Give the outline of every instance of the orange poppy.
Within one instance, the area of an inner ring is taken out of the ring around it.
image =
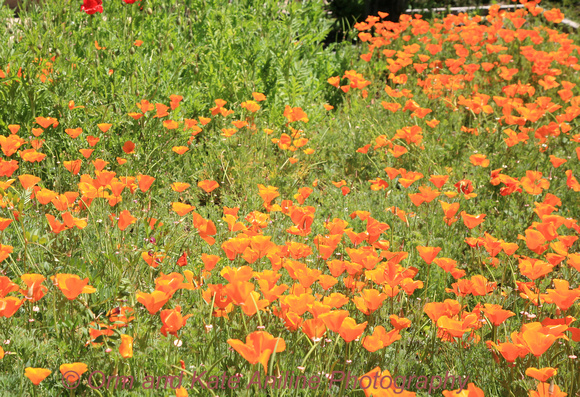
[[[65,379],[71,386],[75,384],[78,380],[88,369],[87,365],[83,363],[79,362],[68,364],[64,364],[60,365],[59,369],[62,375],[63,379]]]
[[[484,168],[488,167],[490,163],[490,160],[483,154],[475,154],[470,156],[470,161],[473,165],[478,166],[480,166]]]
[[[266,374],[268,370],[267,365],[271,355],[274,352],[278,353],[283,352],[286,348],[285,341],[281,338],[276,338],[267,332],[263,331],[256,331],[246,336],[246,344],[237,339],[228,339],[227,343],[251,364],[261,363]]]
[[[87,160],[90,157],[94,150],[95,149],[79,149],[79,151]]]
[[[537,387],[536,390],[529,391],[529,397],[564,397],[568,396],[568,394],[560,390],[557,384],[541,382]]]
[[[525,374],[541,382],[546,382],[550,377],[555,376],[558,372],[556,368],[548,367],[546,367],[539,369],[532,367],[530,367],[526,369]]]
[[[45,277],[39,274],[23,274],[21,277],[22,281],[27,285],[27,289],[21,289],[20,292],[24,295],[26,299],[32,301],[30,302],[35,302],[39,300],[48,292],[48,288],[41,283],[45,280]]]
[[[11,292],[14,292],[19,290],[19,286],[17,284],[12,282],[8,277],[4,276],[0,276],[0,298],[4,298],[5,296]]]
[[[28,367],[26,368],[25,369],[25,375],[33,384],[37,386],[38,385],[47,377],[53,372],[49,370],[42,368],[34,368]]]
[[[206,180],[198,182],[198,187],[199,187],[207,193],[210,193],[214,190],[219,187],[219,184],[215,181],[209,180]]]
[[[418,250],[421,257],[426,263],[430,265],[441,250],[441,248],[439,247],[433,247],[417,246],[416,249]]]
[[[133,154],[135,151],[135,143],[134,143],[131,141],[126,141],[123,146],[122,149],[125,153],[129,154]]]
[[[79,128],[71,129],[65,129],[65,132],[73,139],[77,138],[82,132],[82,128],[78,127]]]
[[[35,121],[43,128],[45,129],[51,126],[55,128],[57,127],[59,123],[58,123],[57,119],[49,117],[45,118],[46,117],[36,117]]]
[[[79,173],[82,162],[81,158],[73,161],[65,161],[63,162],[63,166],[70,172],[74,175],[78,175]]]
[[[143,304],[149,312],[150,314],[154,314],[169,300],[171,296],[166,293],[161,291],[155,290],[150,294],[142,292],[137,292],[137,301]]]
[[[127,210],[123,210],[120,214],[118,220],[118,226],[120,230],[124,231],[127,227],[136,222],[137,218],[132,216],[130,212]]]
[[[63,293],[68,300],[73,300],[77,297],[82,293],[88,293],[88,294],[96,292],[95,288],[89,285],[88,286],[89,279],[87,278],[81,280],[79,276],[74,274],[63,274],[59,273],[51,277],[53,282]]]
[[[498,326],[503,323],[506,319],[515,315],[516,314],[508,310],[504,310],[501,305],[491,304],[486,303],[482,310],[485,315],[490,321],[494,326]]]
[[[27,174],[23,174],[19,176],[18,177],[18,178],[23,188],[26,190],[32,187],[38,183],[38,182],[42,179],[35,176]]]
[[[460,214],[464,222],[465,226],[469,228],[470,229],[472,229],[476,227],[481,224],[485,220],[486,214],[472,215],[468,214],[464,211],[463,210]]]
[[[108,132],[108,131],[112,126],[112,124],[102,123],[98,124],[97,123],[97,127],[104,133]]]
[[[363,338],[362,343],[363,347],[370,352],[374,352],[379,350],[390,345],[401,338],[401,336],[398,329],[394,329],[388,332],[386,332],[385,328],[381,326],[377,326],[374,330],[372,335]]]
[[[139,187],[141,191],[146,192],[150,187],[155,180],[155,178],[147,175],[144,175],[140,174],[137,178]]]
[[[175,182],[171,184],[171,189],[176,192],[182,192],[189,188],[190,186],[190,184],[181,182]]]
[[[184,203],[178,202],[173,202],[172,205],[172,210],[178,214],[180,216],[184,216],[195,209],[195,207]]]
[[[174,146],[173,148],[172,146],[172,151],[178,154],[179,155],[181,155],[187,152],[190,149],[186,146]]]
[[[367,325],[367,322],[362,323],[357,325],[356,322],[352,317],[346,317],[342,322],[339,329],[339,333],[342,338],[348,343],[360,337],[364,331]]]
[[[119,352],[122,358],[126,359],[129,358],[133,357],[133,337],[130,336],[125,334],[121,334],[121,343],[119,347]]]
[[[178,306],[174,309],[170,309],[162,310],[160,314],[161,320],[163,325],[160,331],[166,337],[168,333],[177,337],[177,333],[186,323],[188,318],[192,316],[191,314],[184,316],[181,315],[181,308],[182,307]]]
[[[4,317],[9,318],[13,316],[23,303],[25,301],[12,296],[0,299],[0,318]]]

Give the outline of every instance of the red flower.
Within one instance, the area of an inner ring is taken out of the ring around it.
[[[91,15],[97,13],[95,12],[103,13],[102,0],[83,0],[83,4],[81,7],[81,11],[85,11],[87,14]]]
[[[122,0],[127,4],[133,4],[138,0]]]

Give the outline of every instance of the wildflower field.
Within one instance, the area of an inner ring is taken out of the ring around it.
[[[30,1],[17,20],[7,6],[0,7],[0,242],[0,396],[470,396],[580,397],[580,35],[563,29],[561,10],[531,0],[508,12],[493,5],[488,15],[404,16],[395,24],[382,13],[355,24],[342,42],[327,44],[333,22],[323,1],[178,0]]]

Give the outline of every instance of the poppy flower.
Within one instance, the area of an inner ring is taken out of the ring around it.
[[[45,277],[39,274],[22,274],[21,278],[27,286],[27,289],[21,289],[20,292],[24,295],[26,299],[30,300],[31,302],[35,302],[39,300],[48,292],[48,288],[41,283],[45,280]]]
[[[480,166],[484,168],[488,167],[490,163],[490,160],[483,154],[475,154],[470,156],[470,161],[473,165],[478,166]]]
[[[119,347],[119,352],[122,358],[126,359],[129,358],[133,357],[133,337],[130,336],[125,334],[121,334],[121,343]]]
[[[181,155],[187,152],[190,149],[186,146],[174,146],[173,148],[172,146],[172,151],[178,154],[179,155]]]
[[[401,336],[398,329],[394,329],[388,332],[381,326],[377,326],[374,330],[373,334],[365,337],[362,341],[363,347],[370,352],[374,352],[379,350],[390,345],[401,338]]]
[[[17,134],[20,129],[20,125],[16,125],[10,124],[12,125],[8,125],[8,128],[11,134]]]
[[[135,151],[135,143],[134,143],[131,141],[126,141],[123,146],[122,149],[125,153],[129,154],[133,154]]]
[[[46,129],[51,126],[53,126],[53,129],[57,127],[59,123],[58,123],[57,119],[50,117],[36,117],[35,121],[43,128]],[[102,1],[100,0],[92,0],[95,1]]]
[[[28,367],[26,368],[25,369],[25,376],[30,379],[30,380],[33,384],[37,386],[38,385],[47,377],[53,372],[49,370],[42,368],[34,368]]]
[[[441,248],[439,247],[433,247],[417,246],[416,249],[418,250],[421,257],[426,263],[430,265],[441,250]]]
[[[88,286],[89,279],[87,278],[81,280],[79,276],[74,274],[59,274],[51,277],[54,283],[63,293],[68,300],[73,300],[77,297],[82,293],[92,293],[97,292],[95,288],[89,285]]]
[[[82,128],[78,127],[80,128],[70,129],[65,129],[65,132],[73,139],[77,138],[82,132]]]
[[[521,274],[527,277],[532,280],[535,280],[539,278],[544,276],[549,273],[553,270],[553,266],[546,262],[539,260],[531,258],[519,258],[519,269]]]
[[[79,151],[87,160],[90,157],[94,150],[95,149],[79,149]]]
[[[204,264],[204,269],[209,272],[214,269],[217,263],[221,259],[219,256],[215,255],[202,254],[201,257],[202,261]]]
[[[373,312],[380,308],[385,299],[387,299],[387,296],[374,289],[364,289],[361,293],[361,297],[357,296],[353,298],[356,307],[364,314],[369,315]]]
[[[137,301],[143,304],[149,312],[150,314],[154,314],[169,300],[171,296],[166,293],[161,291],[155,290],[150,294],[142,292],[137,292]]]
[[[300,328],[312,341],[319,341],[323,337],[326,332],[326,327],[323,321],[317,318],[313,318],[303,322]]]
[[[43,188],[34,193],[37,200],[40,204],[45,205],[51,202],[54,198],[58,196],[58,194],[48,189]]]
[[[146,192],[150,187],[155,180],[155,178],[147,175],[142,175],[140,174],[137,178],[140,190],[144,192]]]
[[[4,317],[9,318],[13,316],[24,302],[25,301],[12,296],[0,299],[0,318]]]
[[[360,337],[364,331],[367,325],[367,321],[358,325],[355,320],[350,317],[346,317],[342,322],[339,331],[340,336],[348,343]]]
[[[395,329],[400,330],[410,327],[412,321],[404,317],[400,317],[394,314],[389,316],[389,319],[392,325]]]
[[[189,188],[190,186],[190,184],[181,182],[175,182],[171,184],[171,189],[176,192],[182,192]]]
[[[181,315],[181,308],[182,307],[178,306],[174,309],[168,309],[161,311],[160,315],[163,325],[160,331],[166,337],[168,333],[177,337],[177,331],[181,329],[186,323],[188,318],[192,316],[191,314],[184,316]]]
[[[281,338],[276,338],[267,332],[263,331],[255,331],[247,336],[245,343],[237,339],[228,339],[227,343],[251,364],[261,363],[266,374],[268,370],[267,365],[271,355],[274,352],[278,353],[283,352],[286,348],[285,341]]]
[[[172,205],[172,210],[178,214],[180,216],[184,216],[195,209],[195,207],[184,203],[178,202],[173,202]]]
[[[80,168],[82,164],[82,160],[80,159],[76,159],[78,160],[70,161],[65,161],[63,162],[63,166],[70,172],[74,175],[78,175],[80,171]]]
[[[141,255],[142,259],[150,266],[154,268],[158,267],[161,264],[165,257],[164,253],[160,252],[144,251]]]
[[[508,310],[504,310],[501,305],[491,304],[486,303],[482,310],[485,315],[490,321],[494,326],[498,326],[503,323],[506,319],[515,315],[516,314]]]
[[[525,374],[541,382],[546,382],[550,377],[555,376],[558,372],[556,368],[548,367],[543,368],[539,369],[532,367],[530,367],[526,369]]]
[[[469,229],[473,229],[474,228],[480,224],[485,221],[486,214],[472,215],[468,214],[464,211],[463,210],[460,214],[464,222],[465,226],[469,228]]]
[[[557,168],[561,165],[567,162],[567,160],[565,159],[559,158],[553,155],[549,155],[550,161],[555,168]]]
[[[112,124],[104,123],[100,123],[96,125],[103,133],[109,132],[108,131],[112,126]],[[88,0],[91,1],[97,1],[102,2],[102,0]]]
[[[214,190],[219,187],[219,184],[215,181],[209,180],[206,180],[198,182],[198,187],[199,187],[207,193],[210,193]]]
[[[547,289],[548,297],[546,302],[554,303],[561,310],[567,310],[573,305],[576,300],[580,299],[580,290],[576,289],[570,289],[568,280],[553,279],[552,281],[555,285],[555,289]]]
[[[14,292],[19,290],[19,288],[18,284],[12,282],[8,277],[4,276],[0,276],[0,298],[4,298],[5,296],[11,292]]]
[[[306,123],[309,121],[308,117],[304,111],[299,107],[295,107],[293,108],[287,105],[286,105],[283,116],[286,117],[288,121],[288,123],[298,121],[302,121]]]
[[[63,379],[65,379],[71,386],[75,384],[78,380],[80,376],[86,372],[88,368],[86,364],[79,362],[75,362],[77,363],[65,364],[60,365],[59,369],[62,375]]]
[[[26,190],[32,187],[38,183],[41,179],[41,178],[31,175],[27,174],[23,174],[19,176],[18,177],[18,178],[23,188]]]

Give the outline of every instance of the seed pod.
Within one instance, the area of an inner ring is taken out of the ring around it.
[[[169,44],[169,48],[172,52],[174,50],[174,46],[173,43],[171,43]]]
[[[153,11],[149,6],[146,10],[146,12],[148,15],[152,15]]]

